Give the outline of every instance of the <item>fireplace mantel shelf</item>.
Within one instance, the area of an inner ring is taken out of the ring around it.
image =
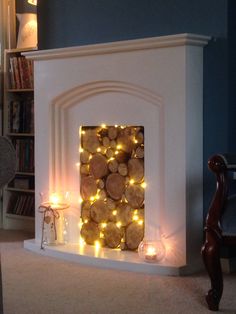
[[[125,52],[141,50],[161,48],[188,45],[200,46],[202,47],[206,45],[211,38],[208,36],[199,35],[195,34],[186,33],[180,34],[166,36],[154,37],[121,41],[112,42],[108,43],[103,43],[88,45],[65,48],[61,48],[44,50],[32,51],[23,54],[33,60],[45,60],[62,58],[75,57],[90,55],[95,55]]]

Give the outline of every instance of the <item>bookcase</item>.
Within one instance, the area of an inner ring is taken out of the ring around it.
[[[4,94],[3,117],[3,132],[12,142],[16,151],[16,174],[12,181],[3,189],[3,201],[2,224],[4,229],[15,229],[33,231],[34,227],[34,215],[35,211],[34,190],[34,184],[35,180],[34,175],[34,101],[33,62],[25,58],[22,53],[33,49],[13,49],[4,51]]]

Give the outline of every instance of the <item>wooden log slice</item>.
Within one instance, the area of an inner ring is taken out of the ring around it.
[[[119,174],[123,176],[127,176],[128,172],[128,169],[127,164],[123,163],[121,163],[120,165],[119,163],[118,170]]]
[[[126,229],[126,231],[125,238],[127,247],[131,250],[136,250],[143,239],[144,235],[144,230],[143,225],[141,225],[136,222],[132,222],[131,225],[130,223]]]
[[[116,204],[115,201],[110,198],[107,198],[106,202],[109,209],[110,210],[114,210],[116,208]]]
[[[130,223],[132,222],[133,212],[130,206],[126,203],[122,203],[118,205],[116,211],[117,209],[116,220],[117,222],[121,222],[122,227],[123,226],[127,226]]]
[[[137,143],[142,144],[144,141],[144,134],[142,132],[138,132],[135,137],[135,139],[139,142]]]
[[[120,174],[116,173],[112,173],[107,177],[106,184],[106,188],[107,192],[112,199],[117,200],[121,199],[122,196],[125,190],[125,179]]]
[[[107,148],[104,146],[100,146],[100,148],[101,152],[100,150],[101,154],[105,155],[106,153]]]
[[[105,186],[105,184],[103,180],[102,179],[98,179],[100,180],[97,180],[97,186],[99,189],[103,189]]]
[[[92,197],[96,195],[97,191],[97,188],[95,179],[91,176],[85,176],[81,177],[80,191],[82,199],[84,200],[88,200]]]
[[[140,219],[144,221],[144,208],[140,208],[142,209],[137,209],[137,214],[139,218]]]
[[[90,215],[93,221],[97,223],[105,222],[108,220],[109,214],[109,210],[106,203],[105,202],[101,200],[96,200],[91,206],[90,211]]]
[[[135,145],[133,140],[132,136],[127,135],[123,134],[124,135],[119,135],[117,139],[117,144],[121,146],[122,147],[121,149],[126,152],[129,153],[131,153],[134,148]]]
[[[133,179],[135,183],[136,182],[141,182],[143,180],[144,174],[144,164],[143,160],[135,158],[133,158],[128,161],[128,172],[130,179]]]
[[[108,130],[108,136],[110,140],[114,140],[117,136],[118,132],[117,128],[116,128],[112,126],[113,127],[109,127]]]
[[[108,171],[107,160],[104,156],[98,153],[97,153],[95,154],[94,154],[90,161],[89,166],[90,164],[90,172],[95,179],[99,179],[107,175]]]
[[[121,241],[122,235],[122,234],[121,230],[117,227],[115,223],[111,222],[109,222],[104,230],[104,235],[105,241],[108,247],[113,248],[114,248],[118,247]]]
[[[80,173],[83,175],[89,175],[89,165],[87,164],[82,164],[80,167]]]
[[[137,148],[135,152],[136,157],[139,158],[144,158],[144,147],[140,146],[138,147]]]
[[[99,143],[99,142],[97,134],[97,130],[95,129],[88,129],[82,137],[82,145],[83,149],[84,149],[90,152],[91,153],[95,153],[100,144]]]
[[[127,162],[130,158],[131,155],[130,154],[123,151],[119,151],[117,154],[116,152],[114,156],[115,158],[118,162],[119,163],[123,163]]]
[[[116,149],[117,144],[115,140],[111,140],[110,143],[110,147],[114,149]]]
[[[83,222],[91,220],[90,219],[90,209],[91,203],[88,201],[84,201],[81,206],[81,218]]]
[[[136,130],[134,129],[136,128],[129,126],[131,127],[126,127],[123,131],[124,135],[129,136],[135,135]]]
[[[110,141],[108,137],[103,137],[102,142],[104,147],[106,147],[106,148],[110,146]]]
[[[114,152],[113,149],[109,148],[106,150],[106,157],[109,159],[114,156]]]
[[[117,172],[118,168],[118,163],[116,159],[112,159],[114,160],[109,161],[108,166],[109,170],[114,173],[115,172]]]
[[[131,185],[127,187],[125,192],[125,196],[130,206],[135,209],[141,207],[144,201],[144,190],[141,186],[137,185]]]
[[[90,154],[88,151],[85,150],[81,152],[80,155],[80,159],[81,163],[86,164],[89,162]]]
[[[85,223],[83,224],[81,230],[81,235],[84,240],[87,244],[94,245],[94,242],[99,239],[100,233],[100,231],[97,224],[95,222],[89,221],[91,222]]]
[[[99,199],[104,201],[106,199],[107,195],[105,190],[103,189],[101,190],[100,190],[98,194],[99,198]]]

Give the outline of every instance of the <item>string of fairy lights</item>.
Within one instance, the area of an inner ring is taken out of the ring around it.
[[[80,127],[79,132],[80,139],[79,155],[86,153],[88,155],[86,162],[82,163],[81,160],[76,164],[77,168],[80,172],[80,175],[90,175],[90,162],[94,155],[95,154],[100,154],[106,157],[107,163],[108,164],[113,161],[115,161],[117,156],[122,152],[124,148],[121,144],[116,142],[115,139],[107,140],[107,137],[102,141],[101,133],[104,133],[111,127],[101,123],[101,126],[93,127],[96,131],[96,133],[99,143],[98,147],[92,152],[87,151],[83,146],[83,139],[89,127]],[[97,223],[99,231],[99,236],[94,240],[93,244],[97,249],[102,246],[104,246],[104,234],[109,223],[111,220],[120,229],[124,229],[124,223],[118,219],[118,212],[117,207],[120,203],[129,205],[129,201],[124,193],[119,200],[115,200],[112,208],[110,211],[113,217]],[[90,196],[89,199],[83,199],[80,193],[79,202],[82,208],[83,202],[89,202],[90,207],[97,201],[102,200],[106,205],[109,201],[110,197],[104,189],[104,184],[106,178],[97,178],[96,181],[97,187],[96,194]],[[144,150],[144,138],[141,139],[136,137],[137,133],[143,137],[143,127],[128,126],[120,125],[114,125],[118,132],[122,132],[128,128],[132,131],[130,137],[133,142],[134,147],[140,147]],[[135,223],[144,229],[144,199],[141,208],[131,208],[131,212],[130,223]],[[135,185],[137,185],[144,191],[147,186],[143,175],[142,179],[137,182],[134,178],[130,177],[129,173],[124,170],[125,188]],[[78,225],[80,230],[82,229],[84,224],[88,224],[92,220],[89,216],[85,218],[81,216],[80,221]],[[120,243],[117,247],[122,249],[122,246],[125,242],[125,235],[123,231]],[[80,239],[80,244],[86,244],[86,240],[81,234]],[[83,163],[86,174],[81,174],[81,167]],[[137,158],[134,149],[132,152],[132,158]],[[142,160],[145,158],[142,155]]]

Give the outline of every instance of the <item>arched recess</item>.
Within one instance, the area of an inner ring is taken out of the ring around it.
[[[52,101],[50,109],[50,119],[51,123],[50,130],[50,187],[53,189],[64,188],[68,185],[67,178],[68,170],[67,159],[68,147],[67,149],[68,136],[70,136],[65,119],[66,115],[73,107],[81,105],[86,100],[98,97],[102,94],[106,95],[110,93],[118,93],[124,95],[128,95],[137,100],[133,102],[137,101],[145,106],[144,111],[157,112],[158,121],[155,121],[155,125],[150,120],[150,125],[146,121],[145,132],[146,135],[147,128],[150,128],[149,134],[154,133],[153,135],[157,144],[155,148],[155,154],[149,158],[148,166],[150,167],[149,171],[157,169],[158,174],[152,173],[152,179],[149,181],[156,181],[161,179],[162,184],[158,183],[158,194],[161,199],[164,176],[162,172],[163,170],[164,153],[163,144],[164,117],[163,116],[163,102],[162,97],[145,88],[127,82],[115,81],[97,81],[75,87],[67,91],[57,97]],[[134,104],[131,111],[140,110],[140,106],[136,108]],[[163,206],[163,202],[160,198],[158,202]],[[82,108],[86,111],[86,106]],[[151,194],[156,194],[154,190]],[[146,152],[145,154],[145,162],[146,160]],[[150,203],[154,203],[153,199]],[[154,207],[154,204],[150,206]]]

